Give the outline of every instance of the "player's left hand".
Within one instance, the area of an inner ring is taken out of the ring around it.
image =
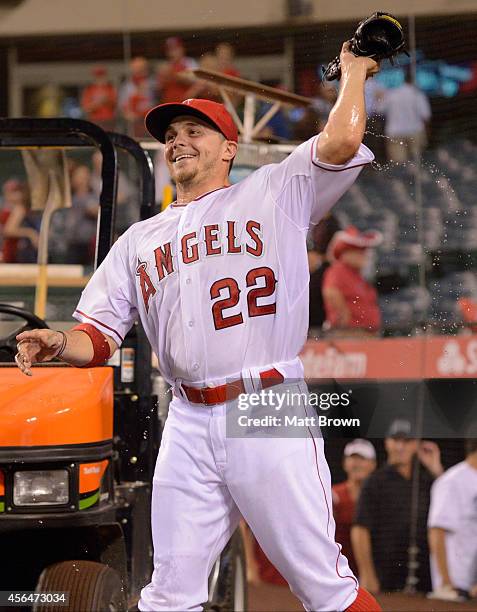
[[[350,51],[350,42],[346,41],[342,46],[340,57],[340,61],[342,74],[345,74],[354,65],[363,65],[366,69],[366,78],[372,77],[379,72],[380,64],[370,57],[356,56]]]
[[[418,458],[423,465],[436,477],[440,476],[444,470],[441,461],[439,445],[431,441],[422,441],[419,445],[417,453]]]

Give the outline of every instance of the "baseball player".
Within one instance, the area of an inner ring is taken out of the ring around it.
[[[330,477],[321,437],[267,438],[226,437],[227,399],[262,388],[286,386],[288,381],[303,390],[303,366],[297,356],[306,339],[308,319],[308,273],[306,237],[310,223],[317,224],[374,157],[361,142],[365,131],[364,82],[379,69],[375,60],[350,54],[346,42],[341,51],[342,76],[339,96],[322,133],[302,144],[283,163],[264,166],[232,187],[227,177],[237,150],[237,128],[223,105],[208,100],[190,99],[182,103],[163,104],[149,111],[145,124],[152,136],[165,144],[165,158],[177,190],[177,200],[161,214],[133,225],[118,239],[85,288],[74,315],[81,324],[64,333],[51,330],[32,330],[19,334],[17,362],[24,374],[31,374],[31,363],[59,357],[74,366],[87,367],[103,364],[118,348],[138,316],[174,393],[165,427],[153,481],[152,516],[154,570],[151,582],[142,591],[139,610],[201,610],[208,597],[208,574],[243,515],[261,546],[308,611],[372,611],[381,609],[375,600],[359,586],[335,540]]]

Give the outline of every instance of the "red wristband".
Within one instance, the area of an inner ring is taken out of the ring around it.
[[[82,366],[83,368],[94,367],[103,365],[110,357],[110,347],[108,342],[105,337],[97,328],[90,324],[81,324],[74,327],[71,331],[81,331],[87,334],[91,340],[94,352],[92,360],[88,363]]]

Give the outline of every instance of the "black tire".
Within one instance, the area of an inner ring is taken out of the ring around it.
[[[69,593],[69,606],[60,607],[46,603],[33,605],[33,612],[92,612],[127,612],[127,599],[119,574],[109,566],[95,562],[83,560],[59,562],[45,568],[41,574],[36,587],[36,592],[48,592],[63,591]]]
[[[246,563],[244,547],[240,532],[237,530],[232,537],[218,559],[212,571],[210,584],[209,601],[205,609],[220,612],[246,612],[247,608],[247,594]]]

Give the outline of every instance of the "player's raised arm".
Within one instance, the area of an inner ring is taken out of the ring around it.
[[[340,56],[341,72],[339,95],[318,141],[316,154],[319,160],[325,163],[337,165],[345,164],[355,156],[363,139],[366,125],[366,114],[364,90],[364,85],[367,78],[378,72],[379,64],[369,57],[357,57],[349,51],[349,42],[343,44]]]
[[[271,194],[276,203],[295,224],[299,229],[307,229],[309,225],[318,223],[323,217],[357,179],[363,167],[373,161],[375,155],[362,143],[366,125],[366,115],[364,89],[366,78],[379,70],[379,64],[368,57],[357,57],[349,52],[347,42],[342,47],[340,58],[342,69],[339,95],[322,132],[300,145],[282,163],[269,166],[269,186]]]
[[[117,343],[110,337],[90,325],[81,325],[66,332],[46,329],[25,331],[17,336],[18,344],[18,351],[15,360],[20,370],[26,375],[32,376],[31,366],[35,363],[47,362],[57,357],[73,366],[84,367],[102,365],[118,348]]]

